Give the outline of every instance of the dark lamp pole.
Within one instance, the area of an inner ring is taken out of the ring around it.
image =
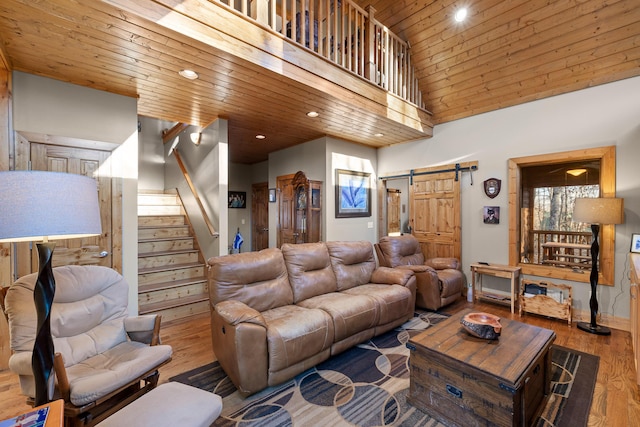
[[[576,200],[572,218],[574,222],[578,222],[591,223],[592,236],[591,253],[592,268],[590,276],[591,294],[589,303],[590,311],[590,322],[578,322],[578,328],[587,332],[600,335],[611,335],[610,329],[597,324],[597,315],[599,307],[597,299],[599,243],[598,242],[600,225],[622,224],[623,220],[623,199],[617,198],[581,198]]]

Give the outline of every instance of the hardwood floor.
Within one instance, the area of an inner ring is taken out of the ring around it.
[[[630,333],[613,329],[612,335],[607,337],[588,334],[562,321],[533,315],[524,315],[521,319],[517,314],[512,315],[508,308],[496,304],[482,303],[472,304],[462,300],[446,308],[445,312],[453,312],[468,307],[542,327],[554,330],[557,336],[555,343],[567,347],[600,356],[600,362],[594,396],[589,418],[588,426],[625,427],[640,426],[640,394],[635,381],[635,370],[632,354]],[[161,336],[163,343],[171,345],[173,349],[173,359],[169,364],[161,368],[160,382],[166,382],[170,377],[214,360],[210,339],[209,315],[201,315],[194,319],[163,326]],[[9,371],[0,371],[0,420],[14,416],[30,408],[20,393],[17,377]]]

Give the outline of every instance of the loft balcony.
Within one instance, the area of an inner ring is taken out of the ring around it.
[[[425,108],[422,97],[412,65],[409,45],[375,19],[375,9],[370,6],[365,10],[350,0],[307,0],[303,2],[291,0],[210,0],[224,5],[274,32],[279,34],[312,51],[343,69],[353,73],[373,83],[419,108]]]

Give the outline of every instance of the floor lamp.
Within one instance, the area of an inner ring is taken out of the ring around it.
[[[39,270],[34,289],[34,301],[37,317],[37,324],[32,357],[32,367],[35,384],[35,407],[49,402],[53,396],[54,380],[53,370],[54,346],[50,330],[50,322],[51,308],[55,292],[55,282],[52,267],[52,257],[55,246],[50,240],[78,238],[102,234],[96,180],[81,175],[53,172],[31,171],[6,171],[0,173],[0,242],[38,242]]]
[[[599,249],[598,238],[600,225],[619,224],[623,223],[623,199],[617,198],[576,198],[572,219],[575,222],[591,223],[592,237],[591,253],[592,267],[590,278],[591,289],[590,304],[590,322],[579,322],[577,326],[580,329],[587,332],[600,335],[611,335],[610,329],[606,327],[598,325],[596,321],[596,317],[598,312],[597,289],[598,281],[598,261]]]

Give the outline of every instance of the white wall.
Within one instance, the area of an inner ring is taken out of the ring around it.
[[[480,260],[504,264],[508,264],[508,216],[503,214],[508,212],[507,163],[508,158],[604,146],[615,145],[617,152],[617,196],[625,199],[625,223],[616,227],[615,286],[598,286],[598,297],[601,312],[620,318],[629,318],[629,301],[628,256],[631,232],[640,232],[640,176],[637,171],[640,157],[640,76],[620,81],[467,118],[435,126],[433,138],[380,149],[378,153],[378,175],[416,168],[476,160],[480,163],[478,171],[473,173],[473,186],[468,172],[462,175],[462,260],[465,273],[470,278],[469,264]],[[574,309],[588,311],[589,283],[572,283],[574,291]],[[486,205],[501,206],[500,225],[490,225],[482,223],[482,208]],[[492,177],[502,179],[502,191],[498,197],[490,199],[483,194],[483,181]]]
[[[112,94],[51,79],[20,72],[13,72],[13,126],[16,131],[21,131],[115,143],[120,145],[112,154],[112,163],[117,174],[114,179],[122,179],[123,198],[122,203],[122,237],[123,275],[130,285],[129,294],[129,308],[132,313],[137,313],[137,190],[138,166],[137,113],[137,102],[135,98]]]
[[[326,241],[346,240],[348,241],[365,240],[377,242],[377,176],[376,172],[377,154],[375,149],[361,145],[346,142],[332,138],[327,138],[326,157],[326,172],[327,176],[324,185],[324,227],[326,231]],[[371,197],[371,217],[341,218],[335,218],[335,201],[336,169],[342,169],[370,173]]]
[[[190,133],[200,130],[191,125],[177,136],[179,142],[176,148],[196,190],[207,215],[218,234],[212,236],[205,222],[197,202],[177,163],[174,155],[168,156],[172,144],[168,143],[164,146],[166,159],[164,181],[166,189],[178,188],[184,207],[188,214],[199,245],[206,259],[227,253],[228,227],[228,218],[226,200],[228,185],[228,133],[226,120],[219,119],[202,131],[201,143],[197,146],[191,142]]]
[[[136,98],[122,96],[34,75],[15,71],[13,75],[13,122],[15,130],[40,133],[115,143],[120,144],[130,138],[137,128],[137,102]]]
[[[139,116],[140,125],[139,140],[139,169],[138,186],[139,190],[147,190],[162,191],[165,189],[164,182],[165,150],[162,136],[162,132],[173,127],[173,123],[156,119]]]
[[[243,238],[243,242],[240,248],[241,252],[247,252],[251,251],[252,234],[251,225],[252,193],[252,182],[253,184],[252,167],[249,165],[231,163],[229,166],[229,191],[241,191],[246,193],[246,208],[228,208],[228,246],[232,246],[236,233],[239,230]]]

